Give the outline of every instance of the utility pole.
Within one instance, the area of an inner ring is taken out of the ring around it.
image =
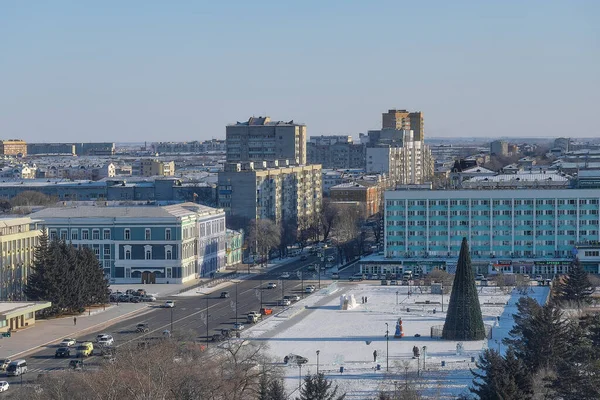
[[[209,316],[208,314],[209,306],[208,299],[208,295],[206,295],[206,308],[205,312],[206,318],[206,331],[207,343],[207,347],[208,349],[209,337],[209,327],[208,320]]]
[[[319,373],[319,358],[320,350],[318,350],[316,351],[317,361],[317,376]]]
[[[443,295],[444,290],[443,283],[441,285],[441,300],[442,298],[441,302],[442,314],[444,311],[444,299]]]
[[[171,307],[170,310],[171,310],[171,314],[170,329],[171,335],[173,332],[173,308],[175,307]]]
[[[238,321],[238,282],[236,282],[235,287],[236,293],[235,310],[235,323],[239,322]]]
[[[388,323],[384,323],[386,324],[386,371],[390,372],[389,371],[389,327]]]

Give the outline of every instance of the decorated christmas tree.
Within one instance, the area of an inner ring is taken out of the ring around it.
[[[485,328],[483,322],[474,275],[472,268],[467,239],[463,237],[455,276],[446,318],[442,334],[442,338],[448,340],[480,340],[486,337]]]

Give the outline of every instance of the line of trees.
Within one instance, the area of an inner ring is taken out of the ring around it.
[[[198,400],[285,400],[293,398],[297,400],[343,400],[345,395],[341,394],[323,374],[306,376],[301,390],[296,392],[297,397],[291,397],[292,393],[286,393],[282,378],[282,368],[267,355],[265,346],[244,342],[231,342],[225,344],[217,350],[206,351],[192,341],[183,341],[173,338],[142,349],[118,347],[114,362],[86,367],[81,371],[63,371],[46,374],[39,382],[37,387],[27,387],[7,393],[9,398],[39,400],[86,400],[92,398],[100,400],[127,399]]]
[[[49,316],[60,315],[66,313],[78,313],[83,311],[85,307],[97,304],[102,304],[108,302],[108,283],[97,257],[89,247],[76,248],[70,244],[56,239],[50,241],[45,229],[39,237],[39,243],[34,252],[34,263],[26,285],[23,290],[28,300],[37,301],[52,301],[52,307],[43,311],[44,315]]]

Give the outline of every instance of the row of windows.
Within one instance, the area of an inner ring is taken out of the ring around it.
[[[60,240],[79,240],[79,229],[72,229],[71,234],[69,238],[67,229],[60,229]],[[102,229],[102,240],[111,240],[111,229]],[[92,229],[91,232],[91,240],[100,240],[100,229]],[[81,240],[90,240],[90,231],[87,229],[81,229]],[[124,232],[124,240],[131,240],[131,229],[125,227]],[[151,228],[146,228],[144,236],[145,240],[152,240]],[[51,229],[49,233],[50,240],[53,240],[57,238],[57,229]],[[165,232],[165,240],[172,240],[171,229],[166,227]]]
[[[452,206],[460,205],[461,206],[469,206],[469,200],[413,200],[387,200],[387,206],[426,206],[428,201],[429,206],[448,206],[449,203]],[[541,199],[537,199],[535,202],[536,205],[592,205],[598,205],[600,200],[596,199]],[[506,206],[512,206],[514,201],[514,206],[529,205],[533,205],[535,200],[531,199],[504,199],[502,200],[492,200],[492,205],[497,206],[503,205]],[[470,200],[471,206],[490,206],[490,200]]]
[[[440,216],[467,216],[471,215],[472,217],[479,216],[489,216],[490,212],[486,210],[484,211],[455,210],[447,211],[444,210],[440,211],[429,211],[429,217]],[[401,211],[388,210],[386,214],[388,217],[397,216],[401,217],[426,216],[427,212],[423,210],[417,211],[413,211],[411,210],[407,212]],[[598,210],[580,210],[579,211],[575,210],[560,210],[555,213],[560,216],[565,215],[578,215],[582,216],[587,215],[598,215]],[[492,215],[497,216],[501,215],[506,216],[511,216],[513,213],[512,210],[493,210]],[[536,210],[535,213],[537,216],[546,215],[554,215],[556,210],[550,209],[548,210]],[[515,210],[514,215],[518,216],[525,215],[533,215],[533,210]]]

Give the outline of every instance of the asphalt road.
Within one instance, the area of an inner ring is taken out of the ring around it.
[[[302,296],[310,296],[301,289],[310,283],[318,286],[318,276],[316,271],[308,271],[308,265],[321,262],[314,256],[309,256],[307,260],[291,262],[231,285],[224,289],[230,293],[230,298],[220,298],[220,290],[206,296],[180,297],[172,297],[160,299],[151,311],[117,323],[99,332],[93,332],[75,339],[79,341],[94,341],[98,333],[111,334],[114,338],[116,347],[127,345],[134,345],[143,338],[144,334],[135,333],[135,328],[138,323],[148,323],[150,330],[146,337],[161,337],[164,330],[171,330],[171,321],[173,325],[173,332],[192,332],[200,341],[206,341],[208,323],[208,338],[224,328],[232,328],[237,319],[247,327],[246,314],[251,311],[258,311],[261,307],[261,296],[263,306],[274,308],[274,312],[282,308],[276,304],[284,295],[295,294]],[[75,347],[71,348],[72,354],[71,358],[54,358],[57,345],[50,345],[26,357],[29,371],[23,378],[24,383],[33,382],[39,374],[67,368],[70,360],[74,359]],[[88,368],[93,368],[103,362],[102,357],[97,355],[85,358],[84,365]],[[321,285],[330,284],[331,268],[321,273]],[[1,376],[0,378],[8,381],[10,385],[18,386],[22,378]],[[160,307],[168,299],[175,300],[176,307],[171,308]],[[277,282],[277,289],[267,289],[268,282]],[[353,271],[342,271],[342,278],[351,275]],[[327,249],[327,256],[336,254],[334,249]],[[283,272],[288,272],[291,278],[281,279]],[[302,273],[302,279],[298,276],[298,272]]]

